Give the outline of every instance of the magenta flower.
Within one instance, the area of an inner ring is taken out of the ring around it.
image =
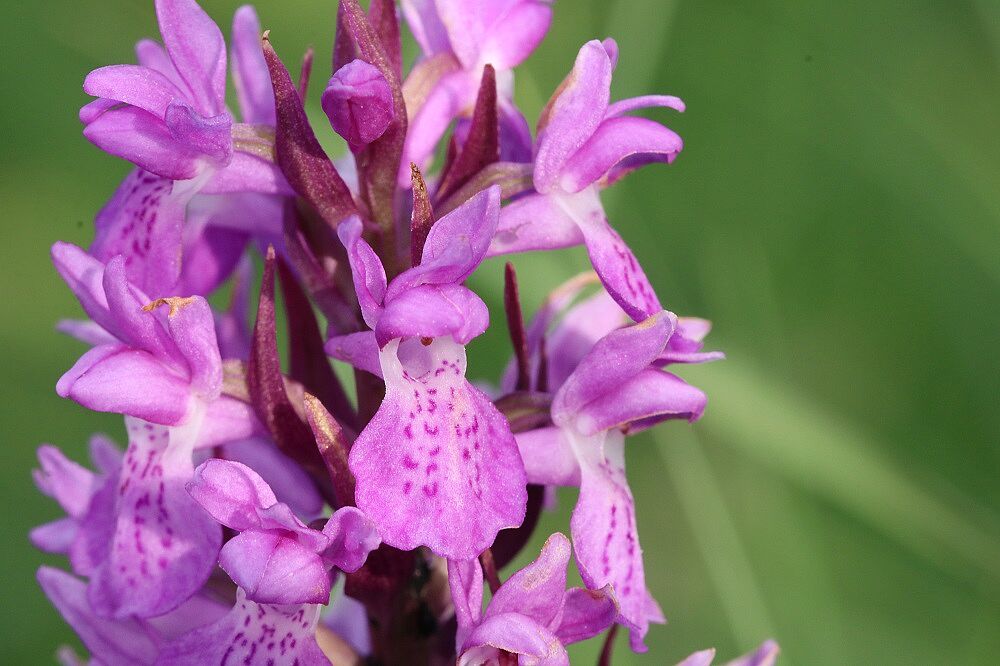
[[[368,518],[354,507],[342,507],[328,519],[322,531],[312,529],[304,525],[287,505],[279,502],[271,488],[256,472],[241,463],[212,459],[199,466],[187,487],[192,497],[218,522],[239,533],[224,545],[219,555],[219,564],[252,602],[274,604],[325,604],[329,599],[331,587],[330,568],[352,573],[362,566],[368,554],[379,545],[378,535]]]
[[[617,45],[611,40],[590,41],[581,48],[573,70],[547,105],[540,118],[534,164],[534,193],[520,198],[503,209],[497,235],[490,249],[490,255],[565,247],[585,243],[593,265],[607,291],[635,321],[641,321],[663,308],[631,250],[609,224],[599,198],[599,191],[635,168],[653,162],[672,162],[683,146],[681,140],[673,131],[651,120],[625,115],[630,111],[650,106],[665,106],[683,111],[683,102],[672,96],[646,96],[609,104],[611,77],[617,61]]]
[[[116,495],[108,502],[105,515],[96,523],[101,535],[95,538],[90,599],[97,612],[111,616],[153,616],[171,610],[200,588],[209,574],[222,536],[218,527],[190,498],[183,487],[193,472],[192,456],[196,448],[203,448],[250,436],[261,428],[246,404],[221,396],[222,368],[215,337],[213,316],[206,302],[199,297],[164,301],[171,312],[163,318],[157,301],[152,303],[128,283],[120,256],[105,266],[74,246],[59,243],[52,249],[55,265],[99,328],[89,327],[86,334],[102,342],[85,354],[59,381],[56,391],[92,409],[126,414],[129,442]]]
[[[278,502],[272,490],[254,471],[242,464],[212,459],[201,465],[187,487],[197,502],[223,524],[239,533],[222,547],[219,563],[238,586],[236,603],[230,612],[215,622],[189,632],[166,645],[157,663],[166,664],[225,663],[229,660],[281,664],[329,664],[329,660],[319,648],[315,636],[321,605],[330,600],[331,568],[355,572],[380,542],[371,522],[359,511],[351,506],[334,512],[321,531],[306,527],[286,505]]]
[[[274,103],[259,41],[260,27],[252,7],[241,7],[234,19],[233,75],[245,124],[235,124],[225,106],[226,49],[220,30],[193,0],[159,0],[156,5],[166,49],[151,40],[140,41],[135,50],[140,64],[107,66],[89,73],[83,90],[99,98],[81,110],[85,136],[105,151],[129,160],[137,165],[96,218],[97,233],[90,251],[104,262],[122,253],[130,280],[156,297],[209,292],[229,275],[251,236],[272,242],[281,238],[279,201],[267,195],[289,191],[283,177],[266,154],[274,149],[267,136],[275,122]],[[184,265],[196,265],[199,270],[183,271]]]
[[[348,250],[359,302],[370,333],[331,339],[327,351],[383,377],[387,394],[374,418],[360,434],[351,451],[350,466],[357,480],[356,498],[358,506],[373,519],[385,543],[405,550],[425,545],[442,557],[470,559],[489,547],[499,530],[519,525],[524,516],[526,496],[523,468],[509,425],[485,395],[465,380],[466,358],[464,345],[487,328],[488,313],[480,298],[460,284],[480,264],[496,225],[499,211],[499,189],[494,187],[473,197],[469,202],[436,222],[426,240],[420,263],[388,283],[377,255],[361,237],[362,224],[356,219],[340,225],[340,236]]]
[[[546,379],[556,392],[552,405],[552,427],[533,430],[516,435],[530,483],[580,486],[580,495],[570,526],[581,576],[591,590],[611,585],[621,606],[620,621],[631,630],[632,648],[641,652],[649,622],[664,622],[662,613],[646,589],[633,500],[624,471],[624,433],[638,432],[668,418],[685,418],[693,421],[700,417],[705,405],[705,395],[673,375],[658,369],[669,341],[677,329],[677,318],[666,310],[638,324],[623,328],[624,313],[603,291],[569,311],[546,341],[552,350]],[[556,295],[531,326],[533,349],[551,319],[574,297],[582,283],[578,281]]]
[[[471,117],[484,67],[487,63],[495,68],[499,92],[498,109],[500,117],[502,153],[504,161],[528,161],[531,153],[530,131],[524,118],[513,102],[513,69],[527,58],[544,37],[551,21],[551,0],[402,0],[403,13],[424,55],[404,87],[411,121],[399,175],[399,186],[408,187],[410,178],[409,163],[413,162],[422,168],[426,167],[438,142],[454,119]]]
[[[448,561],[449,579],[458,622],[457,640],[460,666],[496,663],[501,651],[518,655],[519,662],[550,666],[569,665],[569,659],[564,646],[587,639],[600,633],[613,624],[618,613],[614,596],[610,588],[595,591],[578,588],[566,589],[566,569],[571,553],[570,542],[563,534],[555,533],[549,537],[536,560],[517,572],[496,591],[483,613],[482,609],[483,575],[478,561]]]

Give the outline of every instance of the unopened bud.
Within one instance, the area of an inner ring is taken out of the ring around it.
[[[389,84],[378,68],[362,60],[355,59],[335,72],[322,95],[322,106],[329,119],[334,130],[347,141],[352,151],[357,152],[380,137],[394,118],[392,93]]]

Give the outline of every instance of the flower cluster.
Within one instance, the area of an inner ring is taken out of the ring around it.
[[[70,571],[42,566],[38,582],[99,664],[296,664],[355,663],[568,664],[565,646],[608,631],[605,653],[619,625],[628,630],[631,649],[642,652],[649,625],[666,621],[646,586],[633,497],[625,473],[625,437],[667,419],[697,420],[705,409],[706,396],[665,368],[722,358],[701,348],[710,324],[665,311],[636,258],[605,216],[599,193],[634,168],[677,158],[682,140],[662,123],[630,114],[645,107],[685,108],[675,96],[648,96],[611,102],[610,87],[619,52],[613,40],[586,42],[532,132],[514,101],[513,71],[542,41],[552,17],[551,0],[402,0],[401,13],[421,50],[414,66],[403,76],[399,19],[394,0],[340,0],[331,77],[321,95],[322,109],[351,152],[335,164],[325,154],[304,111],[313,54],[307,53],[295,83],[249,5],[236,11],[228,50],[219,26],[192,0],[154,0],[163,43],[143,39],[136,47],[137,64],[102,67],[87,75],[83,90],[95,98],[79,111],[87,140],[136,166],[96,217],[94,241],[88,249],[57,242],[52,261],[89,318],[60,323],[60,329],[91,346],[57,383],[57,393],[95,411],[123,414],[128,441],[124,452],[102,435],[90,440],[91,471],[48,445],[39,450],[38,488],[60,504],[67,516],[33,530],[31,540],[43,551],[67,555]],[[513,268],[507,265],[504,305],[514,356],[492,396],[468,380],[466,345],[490,326],[490,311],[465,282],[486,257],[584,244],[595,270],[558,288],[528,323],[523,317]],[[568,534],[551,534],[536,561],[500,580],[502,570],[527,545],[549,492],[558,485],[580,488]],[[771,664],[778,648],[767,643],[737,664]],[[255,255],[263,258],[263,279],[252,318]],[[571,555],[586,587],[566,589]],[[279,319],[288,324],[284,369],[276,332]],[[214,310],[206,298],[225,287],[230,305]],[[686,666],[711,663],[709,650],[688,657]],[[231,74],[238,115],[225,103]]]

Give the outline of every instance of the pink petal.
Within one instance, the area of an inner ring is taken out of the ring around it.
[[[29,533],[29,541],[38,549],[48,553],[59,554],[66,554],[69,550],[78,533],[77,521],[70,517],[65,517],[33,528]]]
[[[595,190],[591,188],[578,194],[560,199],[562,205],[577,223],[583,235],[591,262],[605,288],[614,300],[636,321],[641,321],[662,309],[658,297],[634,254],[621,237],[609,224]]]
[[[266,436],[268,433],[265,427],[258,419],[252,405],[235,398],[224,395],[208,404],[203,421],[194,446],[199,449],[209,449],[232,442],[244,440],[248,438]]]
[[[277,533],[249,530],[230,539],[223,547],[219,557],[219,564],[246,595],[247,599],[260,603],[277,604],[325,604],[329,601],[330,589],[330,576],[319,555],[294,539]]]
[[[198,230],[189,220],[186,230],[188,238],[184,241],[182,271],[175,293],[207,296],[216,290],[224,281],[228,279],[244,255],[249,238],[245,233],[215,226],[203,226]]]
[[[91,576],[103,563],[106,557],[108,545],[114,537],[117,520],[116,507],[117,503],[121,461],[119,460],[116,467],[107,471],[100,487],[96,489],[83,516],[79,519],[76,537],[70,546],[68,554],[74,573],[83,576]]]
[[[113,537],[106,545],[107,557],[93,574],[88,592],[89,601],[95,612],[106,617],[153,617],[172,610],[189,598],[204,584],[215,564],[221,540],[221,530],[214,520],[191,499],[183,486],[192,476],[191,454],[199,418],[194,418],[183,427],[169,428],[126,417],[126,424],[129,434],[129,446],[123,463],[117,508],[117,522]]]
[[[244,255],[234,270],[234,274],[229,304],[225,311],[216,312],[216,332],[219,342],[220,354],[224,360],[236,359],[241,360],[248,360],[251,343],[249,323],[250,289],[255,276],[253,266],[249,256]]]
[[[356,503],[375,523],[386,543],[406,551],[424,544],[440,556],[456,559],[473,559],[491,544],[499,530],[519,525],[524,517],[527,499],[523,465],[506,421],[485,395],[468,383],[464,376],[466,362],[464,348],[450,340],[439,338],[426,347],[418,340],[392,341],[381,351],[381,364],[388,391],[378,412],[356,441],[350,453],[350,468],[357,478]]]
[[[215,622],[222,618],[230,609],[224,605],[210,592],[204,590],[167,614],[146,620],[147,624],[165,641],[172,640],[192,630]]]
[[[694,653],[689,656],[677,664],[677,666],[711,666],[715,656],[715,649],[713,648]]]
[[[198,295],[187,298],[175,298],[156,302],[157,308],[167,305],[167,323],[171,336],[187,366],[190,385],[194,393],[208,402],[220,396],[223,377],[221,359],[216,338],[213,312],[206,300]]]
[[[115,442],[106,436],[99,434],[95,434],[89,439],[88,446],[90,456],[97,470],[104,476],[117,475],[123,457],[123,453],[118,447]]]
[[[347,363],[356,368],[370,373],[381,378],[382,372],[379,357],[379,348],[373,331],[364,331],[330,338],[325,345],[325,350],[328,355],[336,359]]]
[[[117,336],[118,332],[114,319],[110,315],[103,285],[104,264],[77,246],[62,242],[56,242],[51,249],[51,258],[57,271],[79,301],[85,312],[94,322],[111,334]]]
[[[569,309],[547,338],[548,361],[548,383],[550,390],[558,390],[599,340],[609,333],[622,327],[629,323],[628,317],[606,291],[602,289],[593,296],[581,302]]]
[[[606,49],[600,42],[594,40],[585,44],[580,50],[572,71],[542,113],[538,133],[538,148],[535,160],[534,182],[537,190],[543,194],[557,188],[563,170],[574,153],[589,140],[602,121],[608,106],[613,65]]]
[[[684,112],[686,107],[683,101],[678,97],[666,95],[647,95],[638,97],[624,99],[610,104],[606,112],[605,118],[610,118],[622,115],[636,110],[653,107],[664,107],[673,109],[679,112]]]
[[[343,594],[335,594],[335,598],[322,618],[322,624],[346,641],[360,656],[369,656],[372,650],[371,633],[367,613],[363,604],[354,599]]]
[[[512,612],[488,618],[473,631],[466,640],[465,651],[459,659],[459,666],[470,666],[488,663],[493,663],[485,653],[476,654],[475,647],[488,646],[530,658],[523,662],[543,666],[569,666],[570,662],[564,647],[553,633],[524,615]]]
[[[428,56],[438,53],[451,51],[451,47],[446,28],[441,20],[435,0],[401,0],[402,13],[410,28],[424,55]]]
[[[460,560],[449,560],[447,562],[448,580],[457,623],[456,644],[457,649],[461,650],[471,630],[480,623],[482,615],[483,587],[484,582],[482,569],[478,559]]]
[[[471,290],[456,284],[424,285],[410,288],[388,302],[375,327],[376,340],[382,347],[391,340],[410,337],[434,338],[439,337],[449,337],[460,344],[465,344],[485,331],[489,323],[489,312],[484,302]]]
[[[368,243],[361,238],[363,227],[359,218],[353,216],[338,225],[338,234],[347,251],[352,273],[355,290],[360,304],[365,323],[371,328],[375,328],[387,288],[386,275],[380,259]]]
[[[158,423],[173,425],[183,422],[187,415],[190,392],[187,381],[169,371],[152,354],[118,345],[107,345],[94,348],[83,355],[71,369],[60,378],[55,389],[61,397],[69,398],[92,410],[131,415]]]
[[[583,579],[589,589],[594,590],[611,585],[620,604],[621,620],[630,628],[630,641],[633,651],[646,651],[643,642],[651,617],[647,602],[648,594],[645,583],[641,548],[638,541],[633,498],[625,476],[624,463],[624,437],[618,430],[588,438],[578,436],[575,442],[580,459],[582,479],[579,498],[571,520],[571,528],[578,566]]]
[[[549,627],[558,619],[563,607],[563,597],[566,590],[566,570],[572,550],[569,539],[559,532],[551,535],[544,545],[538,558],[514,574],[497,590],[486,610],[485,619],[509,613],[516,613],[527,617],[544,627]]]
[[[103,619],[95,614],[88,603],[86,593],[86,584],[67,573],[50,567],[40,567],[37,573],[38,582],[46,595],[78,635],[94,659],[106,664],[152,664],[157,658],[157,646],[144,623],[134,619]]]
[[[499,116],[500,162],[531,163],[533,141],[529,125],[523,114],[514,103],[501,97],[498,104]]]
[[[276,124],[273,92],[261,45],[261,27],[255,9],[248,4],[238,8],[234,15],[231,39],[232,43],[231,54],[233,80],[243,121],[248,123],[272,125]]]
[[[109,311],[115,323],[115,330],[119,338],[128,343],[131,347],[148,351],[165,363],[175,366],[179,373],[184,373],[183,360],[164,322],[154,313],[149,312],[146,307],[151,300],[129,282],[126,271],[124,257],[116,256],[109,261],[103,274],[103,285],[108,304]]]
[[[94,473],[69,459],[56,447],[49,445],[40,446],[37,453],[41,469],[34,470],[35,483],[43,493],[54,498],[68,515],[77,518],[83,515],[92,495],[98,487],[98,479]]]
[[[277,503],[277,499],[269,486],[258,474],[242,463],[226,460],[210,459],[199,466],[194,472],[191,480],[187,485],[187,490],[193,499],[218,522],[237,531],[261,528],[260,511]]]
[[[561,619],[555,633],[561,642],[565,645],[589,639],[613,625],[619,614],[619,609],[611,586],[597,590],[574,588],[566,592]]]
[[[162,118],[170,102],[183,100],[182,92],[163,74],[153,69],[137,65],[113,65],[95,69],[87,75],[83,87],[86,93],[95,97],[108,99],[137,107]]]
[[[676,363],[700,363],[724,359],[726,354],[718,351],[702,352],[703,341],[711,329],[711,321],[690,317],[679,317],[678,322],[678,329],[671,337],[663,354],[657,359],[656,364],[661,366]]]
[[[675,132],[654,121],[643,118],[622,116],[605,119],[589,139],[576,151],[563,169],[559,181],[560,187],[567,192],[575,193],[598,181],[605,183],[616,181],[630,171],[646,164],[658,162],[672,162],[683,148],[683,142]]]
[[[398,175],[398,186],[407,188],[411,185],[409,162],[416,163],[421,169],[426,170],[433,155],[436,146],[454,119],[463,114],[470,114],[475,102],[480,80],[479,73],[460,70],[443,76],[419,106],[410,112],[411,116],[407,131],[402,161]]]
[[[105,112],[119,105],[118,101],[107,99],[96,99],[81,107],[78,115],[80,122],[86,125],[92,122],[99,117]]]
[[[199,155],[209,158],[214,166],[225,166],[233,155],[232,127],[233,123],[231,116],[226,111],[214,116],[202,116],[195,109],[185,102],[173,102],[168,107],[164,117],[164,121],[172,136],[190,149],[196,151]]]
[[[186,206],[196,191],[190,185],[177,182],[137,169],[130,173],[95,218],[96,235],[89,252],[105,263],[118,255],[123,255],[129,281],[147,293],[156,296],[174,296],[181,267],[181,254]]]
[[[763,643],[755,652],[727,663],[726,666],[773,666],[776,662],[780,649],[777,643],[771,639]]]
[[[201,189],[202,194],[218,194],[249,193],[291,195],[293,192],[277,164],[252,154],[241,151],[237,145],[231,159],[225,167],[215,170]],[[270,208],[277,208],[280,215],[280,200],[270,206]],[[280,221],[279,216],[275,220]]]
[[[64,319],[56,323],[56,330],[92,346],[96,346],[108,344],[116,344],[118,340],[97,323],[90,320],[78,320]]]
[[[670,312],[662,311],[641,323],[615,330],[599,340],[582,360],[554,397],[552,412],[557,424],[564,424],[574,418],[590,403],[610,393],[618,392],[620,386],[646,369],[662,350],[674,328],[676,319]]]
[[[224,39],[217,25],[194,0],[156,0],[155,5],[161,34],[171,61],[186,83],[191,93],[195,107],[202,116],[215,116],[225,111],[226,61],[226,51]]]
[[[491,241],[496,233],[500,210],[500,187],[495,185],[477,194],[453,211],[445,215],[435,222],[426,239],[419,265],[403,273],[391,283],[386,294],[386,301],[391,300],[412,287],[427,284],[445,285],[461,283],[475,270],[485,257]]]
[[[329,538],[330,544],[322,553],[325,562],[344,572],[353,573],[363,566],[369,554],[380,545],[381,540],[375,526],[369,518],[355,507],[341,507],[329,518],[323,529],[323,534]]]
[[[480,48],[482,61],[491,64],[499,70],[512,69],[523,62],[539,44],[547,33],[552,17],[552,10],[549,0],[519,0],[508,4],[513,5],[490,27]]]
[[[306,520],[316,517],[323,508],[323,500],[310,477],[293,461],[278,450],[274,443],[266,439],[255,438],[228,443],[223,447],[224,458],[241,463],[257,471],[263,480],[273,491],[278,501],[285,503],[297,514],[304,516]]]
[[[494,256],[527,251],[557,249],[577,245],[583,242],[583,236],[574,220],[551,198],[545,195],[533,194],[518,199],[503,208],[500,215],[498,228],[489,250],[489,256]]]
[[[705,394],[674,375],[649,367],[618,386],[615,391],[604,395],[589,403],[582,410],[575,426],[584,434],[594,434],[614,428],[627,427],[628,432],[633,433],[650,427],[666,419],[683,418],[693,422],[701,417],[707,401]]]
[[[181,77],[163,46],[151,39],[143,39],[136,44],[135,49],[137,62],[141,65],[157,71],[167,78],[178,90],[187,91],[187,85]]]
[[[528,482],[543,485],[578,486],[580,482],[580,472],[575,453],[563,429],[556,427],[548,427],[515,434],[519,450],[524,463]]]
[[[597,276],[593,272],[580,274],[568,280],[551,292],[539,308],[527,328],[526,333],[531,375],[537,376],[541,360],[540,354],[543,341],[549,334],[549,329],[556,318],[565,314],[567,319],[573,317],[576,308],[566,312],[568,308],[583,290],[597,282]],[[550,360],[549,381],[549,391],[555,391],[560,387],[568,372],[561,373],[558,383],[550,383],[554,376],[551,366],[552,354],[561,355],[561,349],[554,349],[546,344],[547,356]],[[502,382],[503,391],[513,391],[516,368],[511,363],[505,371]],[[575,359],[569,371],[574,370],[579,359]],[[558,334],[560,326],[553,331],[553,335]],[[591,324],[584,323],[584,329]]]
[[[126,106],[107,110],[88,124],[83,131],[84,136],[102,150],[132,162],[142,169],[173,180],[185,180],[193,178],[199,174],[201,154],[173,136],[161,118],[133,106]]]
[[[236,604],[230,612],[213,624],[196,629],[165,645],[156,664],[164,666],[200,666],[204,664],[241,663],[268,663],[274,666],[317,666],[331,664],[319,648],[315,638],[315,631],[319,617],[320,605],[301,605],[283,606],[253,603],[242,590],[238,590]]]

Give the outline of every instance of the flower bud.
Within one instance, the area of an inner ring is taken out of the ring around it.
[[[355,59],[335,72],[322,95],[322,106],[329,119],[334,130],[347,141],[352,151],[357,152],[380,137],[394,118],[392,93],[389,84],[378,68],[362,60]]]

